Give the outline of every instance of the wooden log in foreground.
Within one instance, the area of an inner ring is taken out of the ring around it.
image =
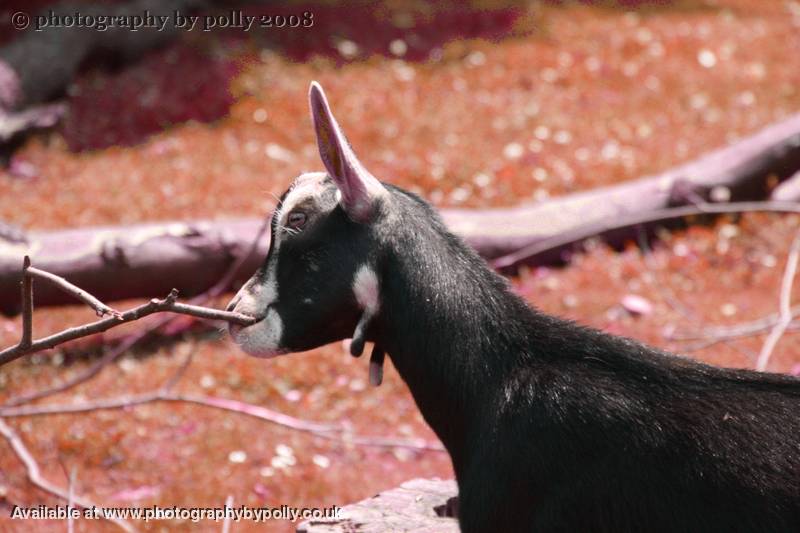
[[[613,244],[636,237],[637,228],[630,227],[611,231],[604,229],[615,218],[703,201],[719,202],[767,199],[774,185],[800,171],[800,113],[727,147],[663,173],[616,185],[573,194],[530,205],[482,210],[446,209],[441,212],[447,225],[487,259],[492,259],[580,228],[597,226],[597,233]],[[66,278],[106,302],[129,298],[160,297],[174,287],[185,297],[203,292],[220,278],[238,254],[248,250],[261,225],[260,219],[160,223],[121,227],[83,228],[49,232],[32,232],[23,238],[17,234],[5,238],[0,230],[0,312],[11,315],[19,312],[19,286],[22,257],[27,254],[38,267]],[[71,303],[68,296],[49,286],[36,291],[36,307]],[[531,264],[544,264],[562,261],[562,251],[575,243],[565,243],[525,259]],[[267,236],[260,245],[256,254],[243,265],[239,281],[248,277],[257,268],[268,248]]]
[[[402,533],[406,532],[423,533],[456,533],[460,531],[455,518],[442,515],[449,499],[457,495],[457,486],[454,480],[424,479],[414,479],[404,483],[399,487],[392,489],[360,502],[342,507],[341,519],[330,519],[310,520],[303,523],[297,528],[297,533],[383,533],[387,532]]]

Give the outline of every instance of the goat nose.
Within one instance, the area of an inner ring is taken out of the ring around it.
[[[229,302],[226,308],[226,311],[231,312],[234,310],[240,299],[237,295]]]

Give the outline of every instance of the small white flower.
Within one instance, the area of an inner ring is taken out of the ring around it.
[[[268,114],[266,110],[262,108],[257,108],[253,113],[253,120],[257,123],[263,123],[267,120],[268,116]]]
[[[338,52],[344,57],[349,59],[354,57],[359,54],[359,49],[358,45],[354,42],[350,40],[346,39],[339,41],[336,45]]]
[[[315,454],[312,458],[313,463],[319,467],[324,469],[329,467],[331,462],[329,458],[323,455]]]
[[[246,462],[247,456],[246,452],[241,450],[237,450],[230,452],[228,456],[228,460],[232,463],[238,464]]]
[[[503,153],[507,159],[517,159],[523,155],[524,149],[522,145],[516,142],[508,143],[504,148]]]
[[[716,65],[717,61],[717,57],[713,51],[706,49],[702,49],[698,54],[697,59],[701,66],[708,68],[712,68]]]
[[[392,54],[396,56],[402,56],[406,53],[408,48],[406,43],[401,39],[396,39],[391,41],[389,45],[389,49]]]
[[[275,451],[278,456],[285,457],[292,457],[294,454],[293,450],[291,447],[284,444],[279,444],[275,447]]]

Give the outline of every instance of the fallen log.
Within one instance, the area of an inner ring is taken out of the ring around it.
[[[486,258],[492,259],[596,221],[706,201],[717,202],[749,201],[766,199],[774,186],[800,170],[800,113],[730,145],[657,175],[647,176],[617,185],[590,190],[551,199],[541,203],[517,207],[480,210],[446,210],[444,215],[450,229],[463,236]],[[613,244],[636,236],[630,230],[603,236]],[[536,263],[559,262],[562,249],[554,249],[547,257],[537,256]]]
[[[489,261],[542,243],[543,249],[494,265],[504,269],[523,264],[550,264],[565,261],[564,253],[588,236],[599,235],[614,245],[636,237],[642,228],[665,223],[659,220],[621,226],[608,223],[616,219],[648,219],[647,215],[667,208],[695,204],[761,200],[768,197],[777,184],[800,171],[800,113],[736,143],[668,171],[621,184],[568,195],[532,205],[484,210],[442,209],[445,223]],[[240,254],[249,248],[263,221],[256,219],[161,223],[122,227],[83,228],[49,232],[32,232],[4,238],[0,231],[0,313],[9,314],[19,313],[19,263],[26,254],[40,267],[70,280],[106,301],[161,296],[174,287],[188,297],[202,292],[214,283]],[[46,287],[36,293],[36,306],[71,304],[68,296]],[[242,266],[243,278],[253,272],[268,249],[268,238],[263,238],[254,257]],[[794,211],[795,204],[779,206],[781,211]],[[575,238],[558,239],[567,233]]]
[[[182,295],[191,296],[202,293],[218,281],[238,257],[248,251],[262,224],[257,218],[239,221],[142,224],[130,227],[102,227],[74,229],[51,232],[31,232],[12,241],[0,240],[0,313],[11,315],[20,312],[19,290],[21,257],[28,255],[42,269],[63,277],[105,301],[117,301],[122,299],[161,297],[175,287]],[[35,306],[63,305],[77,302],[73,298],[51,286],[41,286],[35,293]],[[243,278],[248,277],[266,253],[269,239],[267,235],[240,269]],[[242,283],[243,279],[233,279],[232,284]]]

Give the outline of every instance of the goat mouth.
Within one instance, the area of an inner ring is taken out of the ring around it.
[[[244,329],[255,326],[262,322],[265,318],[265,316],[255,316],[247,314],[246,316],[253,318],[255,321],[248,325],[244,325],[233,323],[229,323],[228,327],[229,333],[233,336],[240,332]]]

